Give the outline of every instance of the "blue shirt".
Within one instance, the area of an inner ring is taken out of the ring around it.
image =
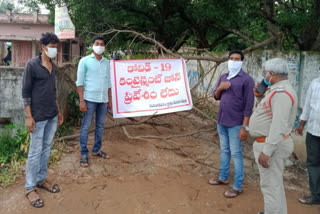
[[[241,70],[237,75],[229,80],[227,78],[228,74],[223,74],[220,78],[213,92],[214,97],[215,92],[222,81],[228,81],[231,83],[230,87],[226,90],[222,90],[220,97],[220,103],[218,115],[218,123],[225,126],[230,127],[242,125],[244,116],[251,116],[254,103],[254,97],[253,90],[255,83],[253,79],[246,73]],[[216,97],[213,98],[217,99]]]
[[[84,90],[84,99],[88,101],[100,103],[108,103],[108,89],[111,88],[110,67],[109,59],[108,61],[104,56],[99,62],[96,58],[93,53],[81,59],[78,66],[76,86],[83,86]]]

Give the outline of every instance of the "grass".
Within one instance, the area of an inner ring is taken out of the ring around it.
[[[20,177],[21,173],[18,173],[15,169],[8,167],[2,167],[4,168],[0,168],[0,187],[4,188],[10,185],[19,177]]]
[[[14,125],[6,127],[8,131],[0,136],[0,189],[6,187],[10,185],[19,177],[23,175],[23,170],[26,164],[29,146],[30,141],[30,137],[29,133],[25,127],[19,128]],[[61,142],[55,143],[53,141],[52,147],[50,153],[49,162],[50,166],[54,166],[60,159],[62,152],[66,146],[65,142]],[[66,123],[58,127],[57,131],[55,136],[56,138],[72,134],[72,127]],[[11,129],[17,129],[16,134],[10,134],[9,130],[13,130]]]

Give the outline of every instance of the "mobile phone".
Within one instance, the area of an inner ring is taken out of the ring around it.
[[[259,85],[257,89],[257,93],[258,92],[261,94],[263,94],[266,90],[268,86],[268,85],[265,84],[264,80],[263,78]]]

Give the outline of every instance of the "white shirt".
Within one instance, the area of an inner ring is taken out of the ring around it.
[[[307,131],[311,134],[315,136],[320,136],[320,78],[317,78],[312,81],[308,89],[306,97],[302,115],[300,116],[300,120],[308,121],[307,122]]]

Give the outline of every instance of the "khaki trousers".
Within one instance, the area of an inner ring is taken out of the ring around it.
[[[261,189],[264,199],[264,214],[287,214],[287,209],[286,198],[283,183],[283,170],[285,166],[285,160],[290,156],[293,151],[293,142],[291,138],[287,138],[289,139],[284,140],[278,144],[276,149],[274,153],[273,153],[269,162],[269,168],[263,168],[258,162],[258,158],[261,152],[263,151],[264,143],[260,143],[254,142],[253,147],[254,154],[256,162],[258,165],[260,177],[260,185]]]

